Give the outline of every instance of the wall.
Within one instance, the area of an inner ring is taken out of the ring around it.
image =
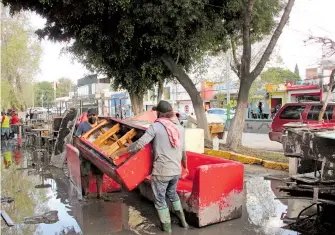
[[[243,132],[247,133],[251,133],[268,134],[271,130],[271,126],[272,120],[256,119],[246,119],[245,125],[243,131]]]

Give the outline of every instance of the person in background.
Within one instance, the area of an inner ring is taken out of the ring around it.
[[[259,118],[262,119],[263,119],[263,108],[262,110],[263,106],[262,102],[259,102],[258,105],[258,110]]]
[[[10,121],[11,129],[11,130],[13,134],[13,135],[18,133],[18,126],[16,126],[20,123],[19,120],[17,113],[14,111],[12,111],[12,117]]]
[[[1,112],[2,117],[1,126],[1,137],[5,137],[8,141],[8,139],[10,135],[10,119],[8,115],[7,116],[5,112]]]
[[[279,113],[278,112],[281,108],[281,104],[277,104],[279,105],[276,105],[275,109],[275,113]]]
[[[89,181],[89,174],[92,170],[92,174],[96,176],[97,194],[97,198],[101,198],[102,190],[103,172],[101,171],[94,165],[89,161],[82,157],[81,152],[79,156],[80,160],[81,176],[82,181],[83,195],[84,197],[88,197]],[[77,138],[81,137],[82,135],[97,125],[97,120],[96,113],[94,109],[89,109],[87,112],[87,121],[80,123],[76,131],[75,136]],[[76,138],[75,143],[77,143],[78,139],[77,140]]]
[[[180,124],[180,113],[178,112],[177,111],[176,116]]]
[[[171,232],[171,221],[169,209],[166,201],[166,197],[172,202],[173,208],[180,220],[183,227],[188,228],[188,227],[180,200],[176,190],[181,173],[181,162],[187,174],[188,173],[186,154],[184,146],[184,129],[180,124],[176,117],[171,105],[166,101],[162,100],[153,110],[157,112],[158,119],[151,125],[148,128],[144,135],[138,140],[129,146],[113,153],[110,157],[114,160],[127,153],[135,153],[142,149],[146,145],[152,141],[153,150],[154,150],[151,184],[154,196],[154,201],[162,226],[162,231]]]

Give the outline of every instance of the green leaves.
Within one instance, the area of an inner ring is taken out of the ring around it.
[[[13,10],[33,10],[47,18],[47,24],[45,28],[37,32],[40,37],[47,36],[54,40],[64,40],[75,39],[75,43],[68,49],[90,70],[107,74],[113,78],[113,87],[126,89],[131,93],[142,93],[149,89],[160,80],[169,77],[171,73],[161,61],[162,55],[168,55],[184,68],[189,69],[194,62],[203,56],[205,52],[227,50],[229,45],[228,40],[228,35],[239,41],[242,26],[241,17],[244,11],[245,1],[241,0],[207,0],[203,1],[197,0],[188,0],[168,1],[164,0],[150,1],[141,0],[137,1],[125,0],[108,1],[102,0],[74,0],[44,1],[34,0],[27,2],[23,0],[3,0],[4,4],[10,5]],[[256,0],[255,7],[252,17],[252,35],[254,40],[259,40],[271,31],[276,22],[274,18],[280,10],[279,1],[267,0]]]
[[[18,14],[11,17],[8,12],[8,9],[4,8],[1,18],[2,31],[1,38],[1,77],[2,81],[1,88],[1,100],[4,108],[16,108],[20,109],[26,106],[32,105],[33,99],[32,80],[33,82],[34,77],[38,71],[42,50],[40,44],[34,36],[33,38],[33,33],[30,27],[27,23],[28,20],[25,14]]]
[[[278,84],[288,82],[300,80],[300,76],[295,73],[289,70],[275,67],[274,68],[270,68],[266,71],[261,74],[261,81],[264,83],[274,84]]]

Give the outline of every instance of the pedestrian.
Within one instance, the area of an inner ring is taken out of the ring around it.
[[[184,129],[180,124],[176,117],[171,105],[166,101],[162,100],[153,110],[157,112],[158,119],[151,125],[148,128],[143,136],[138,140],[126,148],[120,150],[112,154],[111,157],[114,160],[127,153],[135,153],[142,149],[146,145],[152,141],[153,150],[154,150],[152,175],[151,180],[151,185],[154,196],[154,201],[162,226],[162,231],[171,232],[171,221],[169,209],[166,201],[166,197],[172,202],[173,208],[180,220],[183,227],[188,228],[188,227],[180,200],[176,190],[181,173],[181,162],[188,175],[188,172],[186,154],[184,146]]]
[[[1,112],[2,117],[1,126],[1,137],[5,137],[8,141],[10,134],[10,119],[8,115],[7,116],[5,112]]]
[[[84,197],[88,197],[89,181],[89,174],[92,170],[92,174],[96,176],[97,194],[97,198],[101,198],[102,190],[103,172],[99,169],[93,164],[89,161],[84,158],[80,153],[79,155],[81,172],[82,188]],[[89,109],[87,112],[87,120],[79,124],[79,125],[76,131],[75,136],[77,138],[81,137],[82,135],[97,125],[97,121],[96,112],[94,109]],[[78,139],[74,142],[77,143]]]
[[[19,119],[16,112],[14,111],[12,111],[12,117],[10,121],[11,128],[12,132],[13,135],[18,133],[18,129]]]
[[[262,119],[263,119],[263,103],[261,102],[258,103],[258,108],[259,118]]]

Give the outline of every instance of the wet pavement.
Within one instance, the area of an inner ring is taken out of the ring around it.
[[[1,226],[1,235],[20,234],[24,235],[39,234],[59,234],[63,235],[82,234],[89,235],[118,234],[122,235],[131,234],[164,234],[158,229],[159,222],[153,204],[139,195],[138,191],[113,193],[108,195],[111,201],[100,200],[92,198],[86,202],[77,200],[77,195],[69,180],[62,170],[44,166],[48,161],[48,157],[41,155],[36,157],[31,151],[18,149],[9,144],[2,144],[1,185],[1,197],[13,197],[14,201],[10,203],[3,202],[2,207],[14,222],[16,226],[8,227],[2,219]],[[286,200],[275,200],[279,193],[276,187],[280,185],[279,181],[264,180],[264,176],[271,175],[282,175],[286,172],[270,170],[261,167],[245,165],[245,202],[242,218],[202,228],[191,228],[187,230],[180,228],[175,217],[173,217],[173,234],[184,235],[202,235],[277,234],[287,235],[299,233],[281,228],[284,224],[281,219],[282,214],[287,212],[288,204],[293,203]]]

